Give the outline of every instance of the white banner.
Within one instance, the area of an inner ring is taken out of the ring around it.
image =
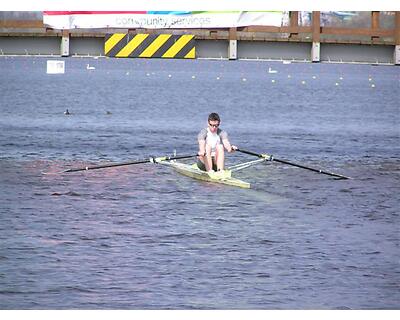
[[[132,5],[137,10],[162,10],[221,11],[225,10],[242,11],[259,11],[278,10],[285,11],[289,10],[294,11],[333,11],[337,10],[346,11],[400,11],[400,1],[390,0],[320,0],[316,1],[310,0],[282,0],[278,1],[256,0],[237,1],[227,0],[204,0],[198,1],[176,0],[114,0],[110,1],[88,0],[70,0],[66,1],[44,0],[20,0],[4,1],[0,1],[0,11],[38,11],[49,10],[53,11],[68,10],[88,10],[107,11],[116,9],[127,11],[132,10]]]
[[[283,11],[245,12],[214,12],[166,14],[161,14],[109,12],[49,12],[43,11],[43,23],[47,26],[54,29],[79,29],[102,28],[142,28],[149,29],[208,28],[218,28],[239,27],[255,25],[272,26],[282,26]]]

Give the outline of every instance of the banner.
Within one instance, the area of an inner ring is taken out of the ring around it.
[[[271,26],[282,26],[283,11],[232,11],[230,12],[218,11],[209,12],[205,11],[200,12],[182,11],[122,11],[118,12],[114,11],[85,11],[81,12],[73,11],[43,11],[43,23],[48,27],[55,29],[80,29],[103,28],[111,28],[132,29],[136,28],[153,29],[163,29],[218,28],[241,27],[254,25]]]

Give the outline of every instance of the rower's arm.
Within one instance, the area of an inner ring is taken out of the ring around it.
[[[202,139],[200,139],[198,140],[199,146],[199,155],[204,155],[206,153],[205,149],[206,141]]]
[[[228,152],[234,152],[237,148],[236,146],[232,145],[231,144],[228,139],[223,139],[222,141],[225,148]]]

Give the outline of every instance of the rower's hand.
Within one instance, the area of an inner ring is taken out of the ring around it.
[[[202,153],[198,152],[197,156],[198,154],[198,157],[204,157],[205,155],[205,153]]]
[[[236,151],[238,149],[237,146],[233,145],[231,145],[231,150],[230,151],[231,153]]]

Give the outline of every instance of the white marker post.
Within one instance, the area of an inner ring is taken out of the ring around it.
[[[64,74],[65,72],[65,61],[53,60],[48,60],[47,63],[47,69],[46,73],[49,74]]]

